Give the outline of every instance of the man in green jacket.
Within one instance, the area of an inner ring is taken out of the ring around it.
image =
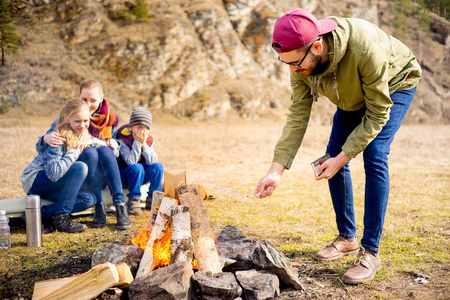
[[[391,144],[413,99],[421,73],[420,67],[411,51],[402,43],[371,23],[361,19],[331,17],[319,20],[306,10],[296,9],[283,15],[274,26],[272,47],[278,53],[280,61],[289,65],[292,91],[291,103],[285,127],[275,148],[273,162],[269,171],[256,185],[254,193],[256,197],[271,196],[285,169],[289,169],[304,137],[313,103],[318,102],[319,94],[324,95],[337,106],[327,150],[331,157],[317,168],[317,180],[327,179],[334,208],[339,235],[326,247],[314,255],[314,259],[323,261],[336,260],[345,255],[358,253],[358,257],[343,276],[343,283],[354,284],[372,280],[381,263],[378,252],[389,194],[388,156]],[[360,248],[357,240],[353,201],[352,185],[348,162],[357,155],[362,151],[366,176],[364,230]]]

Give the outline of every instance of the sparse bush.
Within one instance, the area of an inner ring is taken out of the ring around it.
[[[24,88],[20,87],[19,88],[17,92],[17,100],[18,104],[21,104],[25,102],[26,98],[26,90],[25,92]]]
[[[403,38],[406,38],[407,30],[407,23],[405,14],[403,12],[399,12],[401,13],[398,13],[394,26],[396,30],[396,35]]]
[[[148,20],[148,12],[147,5],[145,0],[136,0],[136,6],[134,10],[133,11],[134,14],[138,20],[144,20],[144,21]]]
[[[0,114],[3,114],[9,111],[11,107],[10,106],[8,102],[4,97],[0,97]]]

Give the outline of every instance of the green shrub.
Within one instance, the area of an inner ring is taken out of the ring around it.
[[[10,109],[11,108],[7,100],[2,97],[0,97],[0,114],[2,114],[8,112]]]

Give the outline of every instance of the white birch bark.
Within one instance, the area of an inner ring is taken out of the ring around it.
[[[152,230],[150,236],[146,249],[140,263],[136,278],[142,276],[151,272],[155,268],[154,263],[153,249],[156,247],[159,247],[158,242],[164,236],[168,229],[171,221],[171,208],[179,202],[175,199],[164,197],[161,202],[161,206],[160,207]]]

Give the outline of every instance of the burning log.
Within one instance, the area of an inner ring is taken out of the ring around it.
[[[194,244],[193,239],[191,235],[190,214],[190,207],[182,205],[172,206],[172,219],[171,242],[171,259],[170,264],[172,264],[181,261],[186,261],[191,262],[193,258]]]
[[[176,199],[178,199],[177,188],[181,186],[186,185],[186,171],[164,171],[164,189],[168,196],[169,197]]]
[[[150,216],[148,223],[148,230],[151,230],[156,219],[161,203],[162,199],[167,196],[167,193],[158,191],[154,191],[152,195],[152,200]]]
[[[161,202],[161,205],[159,210],[146,247],[143,257],[142,257],[136,277],[137,278],[150,272],[156,267],[159,262],[155,261],[154,252],[157,253],[161,245],[161,241],[167,232],[170,227],[171,217],[171,208],[179,202],[175,199],[164,197]]]
[[[191,214],[190,216],[192,236],[194,240],[194,253],[198,266],[198,270],[206,273],[210,273],[214,274],[222,271],[218,255],[213,238],[206,210],[203,204],[201,192],[198,185],[183,185],[177,189],[178,194],[181,204],[189,206],[191,210]]]

